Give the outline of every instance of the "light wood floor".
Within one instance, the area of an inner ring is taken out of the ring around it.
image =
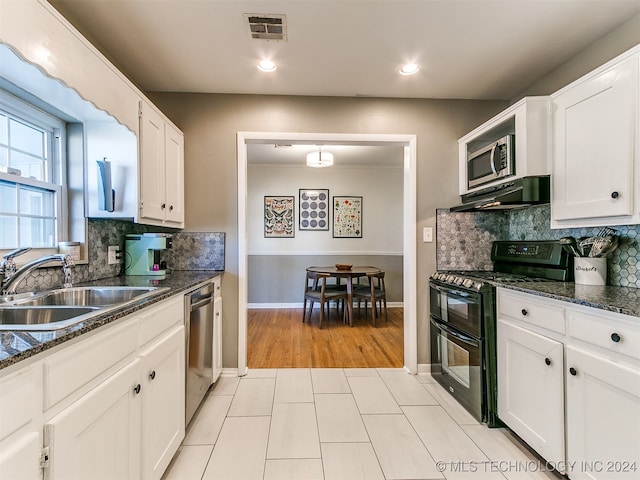
[[[403,308],[388,308],[388,323],[383,318],[376,321],[376,328],[372,326],[371,317],[364,318],[364,308],[360,317],[354,308],[354,326],[350,327],[339,319],[333,307],[327,320],[326,313],[322,330],[318,329],[319,321],[319,310],[316,305],[310,322],[302,323],[302,309],[248,309],[248,368],[401,368],[403,364]]]

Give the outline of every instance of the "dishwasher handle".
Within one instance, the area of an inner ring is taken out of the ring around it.
[[[200,300],[195,303],[191,304],[190,308],[190,312],[192,312],[212,303],[212,297],[213,296],[209,295]]]

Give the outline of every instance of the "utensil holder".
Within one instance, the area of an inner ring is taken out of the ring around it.
[[[575,257],[574,262],[574,276],[576,284],[591,285],[606,285],[607,275],[607,259],[604,257]]]

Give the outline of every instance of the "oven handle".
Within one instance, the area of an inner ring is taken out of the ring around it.
[[[465,298],[477,298],[481,297],[481,294],[473,292],[466,292],[459,290],[447,287],[442,287],[435,284],[431,282],[430,287],[436,290],[441,293],[448,294],[450,293],[457,296]]]
[[[440,329],[444,331],[448,334],[457,339],[465,343],[474,347],[479,348],[480,342],[473,338],[459,333],[451,329],[447,326],[441,323],[436,321],[435,319],[431,318],[431,322],[435,327]]]

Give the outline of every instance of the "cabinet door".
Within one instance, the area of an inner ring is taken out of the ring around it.
[[[567,442],[568,461],[577,463],[569,477],[573,480],[588,479],[628,479],[640,477],[640,370],[633,369],[568,345],[567,350]]]
[[[140,150],[139,154],[140,182],[140,218],[160,221],[164,221],[166,204],[165,195],[165,122],[161,115],[143,100],[141,104],[140,129]]]
[[[214,302],[213,312],[214,318],[213,332],[212,365],[212,383],[215,383],[219,377],[222,371],[222,297],[217,297]]]
[[[505,423],[545,459],[557,462],[564,461],[564,414],[563,345],[559,342],[522,328],[500,318],[497,327],[498,381],[498,416]]]
[[[165,143],[166,203],[166,220],[174,223],[183,224],[184,220],[184,138],[182,133],[174,128],[169,124],[165,124],[165,131],[166,132]]]
[[[181,325],[162,338],[142,354],[143,365],[142,398],[142,465],[144,479],[159,479],[168,465],[184,437],[185,431],[185,339],[184,326]]]
[[[42,479],[42,469],[40,466],[40,454],[42,441],[39,432],[31,432],[24,435],[19,435],[17,439],[12,438],[7,448],[3,446],[0,452],[0,479],[26,480],[35,480]]]
[[[635,105],[634,100],[634,79],[637,75],[636,58],[631,58],[559,94],[553,100],[553,198],[552,215],[554,220],[565,220],[632,215],[634,205],[633,182]]]
[[[140,428],[141,388],[136,388],[140,374],[140,360],[135,360],[110,377],[89,393],[54,417],[45,426],[45,445],[50,446],[50,464],[49,471],[51,479],[87,479],[91,478],[128,479],[134,480],[140,478]]]

